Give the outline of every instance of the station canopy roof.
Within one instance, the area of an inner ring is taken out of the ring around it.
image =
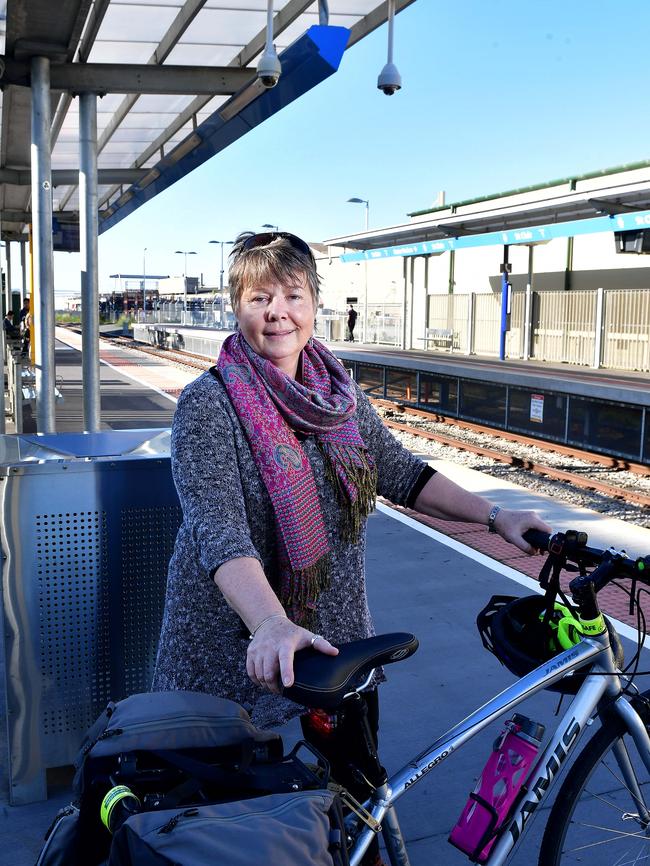
[[[98,92],[98,161],[100,233],[337,70],[342,53],[387,20],[388,3],[377,0],[277,0],[274,4],[274,41],[283,66],[279,83],[273,90],[265,90],[257,80],[255,68],[265,44],[267,0],[0,0],[0,22],[6,25],[0,36],[1,111],[0,142],[0,217],[3,239],[20,239],[30,218],[30,58],[47,55],[51,62],[52,153],[54,234],[60,229],[59,249],[74,248],[78,224],[79,115],[77,93]],[[397,13],[414,0],[396,0]],[[329,12],[327,27],[322,16]]]
[[[538,227],[591,221],[595,231],[601,223],[594,218],[610,215],[613,231],[620,229],[619,222],[635,223],[626,216],[650,210],[650,160],[587,174],[562,179],[411,213],[409,222],[369,231],[328,239],[326,244],[361,251],[368,251],[404,247],[402,254],[408,254],[409,245],[419,251],[418,244],[444,241],[455,238],[463,240],[463,246],[472,246],[471,239],[504,232],[503,242],[513,242],[506,233]],[[613,219],[618,216],[625,217],[624,221]],[[644,217],[643,227],[650,227]]]

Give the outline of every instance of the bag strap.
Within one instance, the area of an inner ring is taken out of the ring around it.
[[[162,750],[152,749],[148,751],[162,760],[182,770],[190,777],[223,785],[230,784],[243,776],[250,766],[254,754],[253,743],[242,744],[242,760],[237,771],[228,771],[182,752],[171,750]]]

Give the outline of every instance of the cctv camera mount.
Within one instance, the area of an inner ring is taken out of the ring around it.
[[[276,51],[273,41],[273,0],[268,0],[267,14],[266,42],[264,51],[257,65],[257,76],[265,88],[272,88],[277,84],[281,73],[281,64]]]
[[[401,89],[401,77],[393,61],[393,45],[395,4],[394,0],[388,0],[388,51],[387,62],[383,68],[378,78],[377,85],[378,89],[383,91],[385,95],[393,95],[397,90]]]

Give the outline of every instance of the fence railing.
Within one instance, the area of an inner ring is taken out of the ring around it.
[[[634,290],[597,290],[583,291],[516,291],[512,293],[509,328],[506,339],[506,357],[624,370],[650,371],[650,289]],[[483,293],[445,294],[428,297],[428,321],[414,324],[408,348],[445,350],[451,353],[499,356],[501,309],[501,294]],[[157,310],[137,312],[138,323],[184,325],[214,329],[234,327],[234,317],[230,311],[222,312],[219,302],[205,304],[202,309],[183,310],[183,301],[160,304]],[[370,305],[367,323],[360,309],[355,330],[355,340],[390,346],[402,346],[404,338],[402,308],[400,304]],[[328,341],[344,341],[347,336],[347,312],[319,311],[316,318],[316,335]],[[444,341],[429,339],[431,334],[449,334],[449,339]]]
[[[650,290],[611,290],[598,289],[582,291],[514,291],[511,298],[510,323],[506,341],[506,357],[624,370],[650,371]],[[429,296],[429,316],[425,328],[449,328],[454,334],[445,351],[462,354],[498,355],[501,323],[501,296],[494,294],[471,293],[435,295]],[[417,339],[426,335],[414,334],[413,347],[419,349]]]

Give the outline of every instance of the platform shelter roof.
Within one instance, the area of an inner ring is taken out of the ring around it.
[[[367,252],[366,258],[378,258],[384,254],[403,255],[443,252],[448,249],[489,244],[509,244],[545,241],[552,237],[610,230],[615,231],[650,228],[646,212],[650,211],[650,161],[646,161],[464,201],[413,212],[408,222],[355,234],[328,239],[326,244]],[[350,255],[349,260],[354,262],[359,256]]]
[[[100,232],[105,230],[337,70],[343,52],[387,20],[388,3],[371,0],[274,0],[274,41],[284,69],[278,86],[267,91],[256,78],[256,66],[265,44],[267,0],[7,0],[0,0],[0,85],[0,216],[3,239],[21,239],[30,217],[30,60],[36,56],[48,56],[51,65],[52,175],[55,249],[73,249],[78,241],[79,116],[77,94],[91,92],[101,95],[98,106],[98,163]],[[397,13],[415,0],[396,0]]]

